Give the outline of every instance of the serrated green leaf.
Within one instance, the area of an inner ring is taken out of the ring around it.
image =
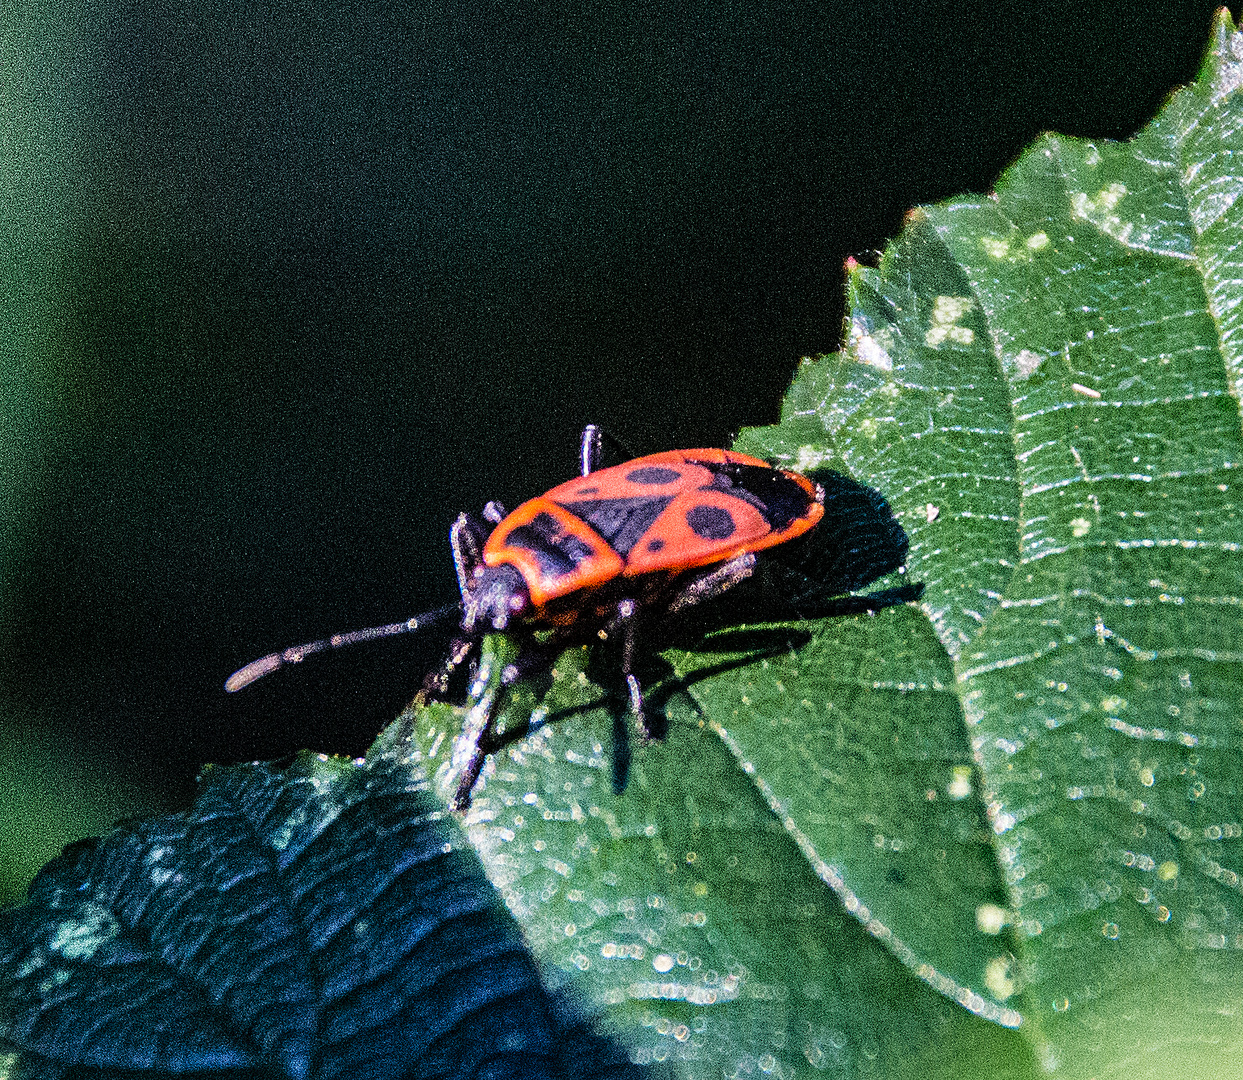
[[[1022,494],[1016,569],[998,605],[958,661],[958,676],[986,786],[998,852],[1026,941],[1030,1009],[1041,1018],[1049,1060],[1073,1074],[1089,1067],[1100,1076],[1166,1075],[1212,1068],[1241,1041],[1229,1017],[1243,1002],[1238,845],[1241,702],[1243,698],[1243,530],[1235,471],[1243,461],[1238,343],[1240,180],[1229,168],[1240,147],[1239,40],[1224,13],[1200,82],[1175,95],[1159,119],[1125,145],[1046,138],[1014,165],[990,202],[958,203],[930,210],[926,227],[965,270],[995,346],[1012,402],[1016,476]],[[1140,1046],[1155,1049],[1141,1072],[1134,1059]]]
[[[853,272],[850,360],[807,365],[796,395],[799,446],[781,445],[781,429],[749,435],[788,461],[817,454],[885,492],[911,536],[909,574],[927,583],[922,607],[954,665],[956,689],[980,765],[996,849],[1021,935],[1027,1024],[1047,1066],[1074,1075],[1159,1076],[1218,1069],[1240,1043],[1230,1019],[1240,1005],[1239,798],[1240,703],[1243,698],[1242,521],[1234,471],[1243,460],[1239,407],[1239,178],[1229,167],[1240,146],[1239,43],[1224,14],[1200,83],[1175,95],[1160,118],[1128,145],[1045,137],[1009,170],[990,199],[954,202],[920,212],[877,269]],[[791,782],[767,779],[776,805],[795,807],[806,774]],[[822,419],[828,450],[808,430],[810,416]],[[845,846],[825,836],[816,847],[826,859]]]

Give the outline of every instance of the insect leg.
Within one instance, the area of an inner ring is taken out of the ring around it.
[[[469,752],[469,757],[463,767],[451,806],[456,812],[469,808],[474,787],[482,770],[488,754],[500,748],[503,742],[497,739],[495,719],[511,687],[534,671],[549,664],[550,657],[536,648],[522,653],[502,671],[499,685],[486,689],[469,712],[455,748],[454,757],[459,760]]]
[[[638,606],[634,600],[623,600],[618,605],[616,618],[612,626],[622,631],[622,671],[627,693],[629,710],[636,728],[645,742],[652,737],[652,731],[647,719],[641,684],[632,669],[635,656]],[[629,727],[619,713],[613,718],[612,761],[613,771],[612,784],[615,794],[624,791],[627,782],[632,756]]]
[[[481,523],[471,515],[461,513],[450,528],[450,542],[460,591],[465,598],[476,571],[483,566],[483,548],[490,530],[485,529]]]
[[[581,475],[586,476],[595,471],[598,467],[601,450],[601,430],[596,424],[588,424],[583,429],[580,448],[580,457]]]
[[[668,610],[672,613],[717,596],[751,576],[756,563],[756,555],[751,552],[746,552],[691,580],[670,602]]]
[[[609,443],[610,456],[619,455],[618,462],[636,457],[635,453],[622,442],[596,424],[588,424],[583,429],[580,446],[580,470],[582,476],[587,476],[601,468],[605,440]]]
[[[635,726],[645,740],[651,738],[652,732],[646,716],[641,684],[633,671],[633,664],[636,653],[636,636],[638,616],[638,606],[634,600],[623,600],[618,604],[616,625],[622,630],[622,672],[627,691],[629,710],[634,719]]]
[[[435,669],[426,676],[421,687],[412,702],[412,706],[424,706],[430,701],[443,699],[447,692],[449,679],[453,673],[468,657],[478,643],[478,638],[456,638],[452,643],[448,654],[439,668]]]
[[[462,770],[451,808],[456,811],[463,811],[469,808],[473,789],[482,770],[487,754],[486,744],[492,731],[496,712],[500,704],[504,688],[485,694],[468,713],[467,718],[454,750],[454,759],[463,756],[463,751],[469,751],[469,757]]]

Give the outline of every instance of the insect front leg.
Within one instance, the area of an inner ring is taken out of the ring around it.
[[[442,664],[426,676],[420,689],[411,705],[421,707],[432,701],[442,700],[447,693],[449,680],[455,670],[464,663],[479,642],[476,638],[456,638],[452,643],[448,654]]]
[[[482,686],[473,700],[461,732],[456,741],[451,766],[461,769],[459,782],[450,807],[460,812],[469,808],[473,791],[488,755],[501,748],[508,739],[497,735],[496,719],[504,704],[511,687],[538,671],[548,668],[551,662],[550,653],[536,646],[522,648],[510,659],[506,654],[506,644],[503,638],[494,643],[495,652],[500,653],[503,665],[498,679],[483,669],[477,674]]]
[[[483,566],[483,549],[491,530],[487,528],[473,515],[460,513],[450,529],[450,541],[460,592],[465,599],[477,570]]]
[[[502,702],[504,686],[487,691],[476,700],[468,712],[463,728],[455,743],[451,766],[461,766],[459,782],[450,808],[459,812],[469,808],[473,789],[482,770],[487,754],[487,745],[494,728],[495,715]]]

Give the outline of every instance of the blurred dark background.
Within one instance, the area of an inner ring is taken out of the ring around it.
[[[1214,5],[1186,0],[1138,5],[1063,0],[1031,5],[863,2],[848,7],[778,2],[397,4],[86,0],[6,14],[5,293],[0,399],[0,900],[64,841],[126,812],[189,801],[199,763],[276,757],[300,747],[357,755],[410,697],[444,641],[402,639],[317,661],[227,698],[220,685],[233,668],[267,651],[339,630],[395,620],[456,597],[446,529],[456,512],[496,497],[511,506],[572,474],[580,426],[597,421],[638,451],[725,443],[739,426],[772,422],[798,357],[839,346],[844,258],[884,247],[910,206],[989,187],[1039,131],[1125,139],[1151,118],[1170,89],[1195,77]]]

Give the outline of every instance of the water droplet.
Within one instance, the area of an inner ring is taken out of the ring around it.
[[[1005,910],[995,904],[987,903],[977,907],[976,914],[977,929],[983,933],[993,935],[999,934],[1008,919]]]
[[[1118,924],[1111,922],[1107,922],[1102,927],[1102,932],[1105,937],[1110,940],[1118,940],[1120,933]]]
[[[957,800],[965,799],[971,795],[972,791],[971,777],[972,771],[970,766],[954,766],[951,780],[947,788],[947,793],[952,799]]]
[[[993,822],[993,830],[997,835],[1001,835],[1010,830],[1017,823],[1017,819],[1011,814],[1003,812],[997,815]]]
[[[653,957],[652,965],[656,971],[663,974],[669,972],[675,965],[675,958],[667,954],[661,953]]]
[[[1064,1012],[1068,1010],[1070,1006],[1070,1003],[1068,999],[1063,997],[1052,1002],[1053,1009],[1057,1012]]]
[[[1004,1001],[1015,992],[1015,983],[1010,974],[1011,968],[1010,960],[1005,957],[995,957],[986,964],[984,980],[986,987],[996,1000]]]
[[[1172,860],[1167,860],[1158,867],[1156,872],[1159,879],[1165,881],[1170,881],[1176,878],[1179,873],[1179,867],[1178,863]]]

